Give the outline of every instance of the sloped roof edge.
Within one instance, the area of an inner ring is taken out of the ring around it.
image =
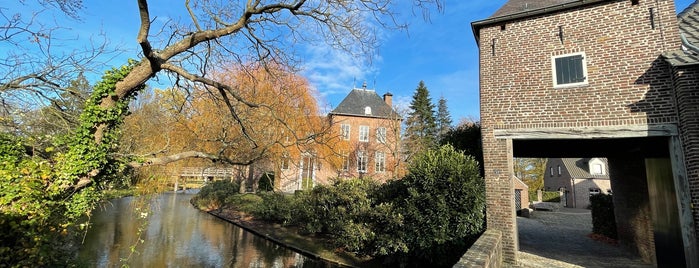
[[[677,15],[680,36],[682,47],[675,50],[664,52],[662,55],[669,64],[676,67],[699,65],[699,3],[695,1]]]
[[[471,25],[473,33],[478,45],[480,37],[478,32],[482,27],[507,21],[524,18],[556,12],[558,11],[572,8],[601,2],[610,1],[608,0],[579,0],[577,1],[564,3],[562,4],[554,5],[536,9],[528,10],[521,12],[514,13],[502,16],[494,17],[472,22]]]

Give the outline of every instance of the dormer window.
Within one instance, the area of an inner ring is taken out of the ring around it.
[[[595,164],[591,165],[591,174],[596,175],[603,175],[603,171],[602,166],[601,164]]]
[[[371,107],[367,106],[368,107],[365,107],[364,113],[367,115],[371,115],[372,111],[371,113]]]
[[[594,158],[589,161],[589,170],[591,175],[605,175],[605,165],[603,161],[597,158]]]

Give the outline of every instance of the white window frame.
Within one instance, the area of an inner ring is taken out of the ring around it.
[[[558,174],[559,176],[562,175],[562,170],[560,165],[557,166],[558,170]]]
[[[377,173],[381,173],[385,172],[385,153],[380,151],[377,151],[375,154],[375,172]]]
[[[369,126],[361,125],[359,127],[359,141],[362,142],[369,142]]]
[[[604,175],[604,168],[603,164],[599,163],[593,163],[591,166],[591,168],[590,173],[593,175]],[[598,168],[600,169],[595,169]]]
[[[367,160],[368,157],[366,153],[362,151],[358,151],[360,152],[357,152],[357,172],[360,173],[365,173],[367,172],[368,158]]]
[[[376,138],[379,143],[386,143],[386,128],[384,127],[378,127],[376,130]]]
[[[348,154],[344,152],[342,152],[342,162],[341,171],[348,171],[349,169],[350,164],[349,159],[350,161]]]
[[[552,56],[551,59],[552,81],[555,88],[559,88],[574,87],[578,86],[587,85],[589,78],[587,70],[587,58],[585,52],[578,52],[574,53]],[[578,82],[558,84],[557,77],[556,63],[556,59],[568,57],[572,56],[582,56],[582,68],[584,79],[582,82]]]
[[[350,135],[351,127],[349,124],[341,124],[341,133],[343,140],[348,140],[350,139]]]

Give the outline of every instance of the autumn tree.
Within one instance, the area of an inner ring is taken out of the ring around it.
[[[514,158],[514,175],[521,179],[529,188],[529,192],[530,196],[534,195],[537,190],[543,189],[544,183],[544,178],[546,166],[547,158]]]
[[[234,66],[217,71],[216,78],[236,87],[241,96],[258,104],[259,108],[252,108],[240,103],[231,103],[232,108],[237,111],[236,118],[230,117],[226,102],[205,88],[156,90],[156,97],[149,103],[135,110],[134,115],[126,120],[126,135],[123,140],[126,151],[137,149],[134,153],[139,156],[152,155],[148,161],[159,161],[158,164],[166,164],[191,156],[206,158],[223,165],[234,165],[252,168],[254,164],[262,165],[262,171],[276,171],[283,157],[298,158],[301,153],[310,152],[322,159],[337,163],[336,156],[332,149],[336,149],[337,134],[330,132],[329,122],[320,116],[313,91],[306,80],[280,67],[262,66],[241,68]],[[152,165],[155,163],[133,162],[131,166]],[[206,163],[190,163],[195,166],[201,166]],[[239,123],[249,127],[244,130]]]
[[[418,86],[413,96],[410,106],[410,111],[406,120],[404,148],[405,153],[404,157],[409,160],[415,153],[436,147],[438,140],[436,139],[437,129],[437,125],[435,119],[434,105],[429,95],[429,92],[423,81],[420,81]]]

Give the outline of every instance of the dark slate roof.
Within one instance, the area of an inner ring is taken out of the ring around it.
[[[489,18],[494,18],[535,10],[567,3],[578,1],[576,0],[510,0],[506,3]]]
[[[691,49],[683,43],[686,42],[695,47],[699,47],[699,5],[696,0],[678,15],[678,21],[680,34],[686,38],[683,42],[681,49],[664,52],[663,55],[667,62],[674,66],[683,66],[699,64],[699,51]]]
[[[608,162],[606,158],[599,158],[604,164],[604,175],[594,175],[590,174],[589,166],[589,162],[593,158],[561,158],[562,161],[565,167],[573,179],[585,179],[590,178],[605,179],[609,179],[609,175]]]
[[[339,115],[348,115],[368,117],[393,118],[400,119],[400,116],[388,105],[384,101],[374,90],[362,89],[358,89],[354,88],[330,114]],[[371,107],[371,114],[365,114],[365,107]]]

